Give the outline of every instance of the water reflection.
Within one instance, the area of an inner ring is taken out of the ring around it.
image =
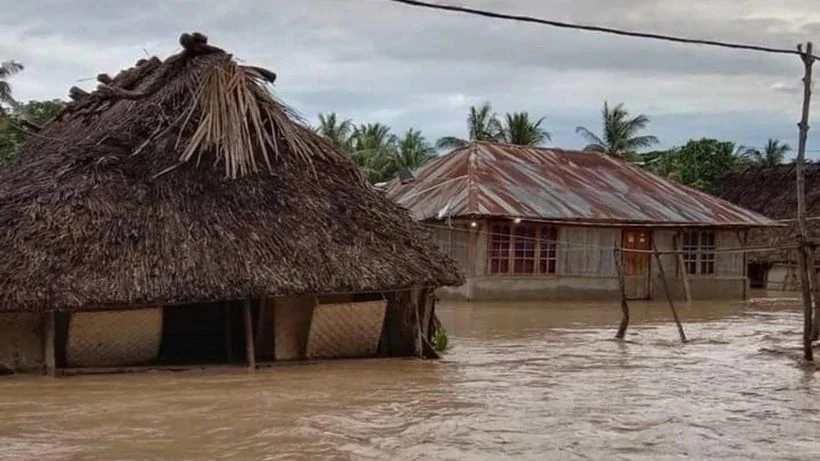
[[[801,319],[798,303],[767,300],[748,305],[741,303],[699,303],[679,311],[692,344],[681,345],[666,304],[633,303],[633,321],[626,344],[611,340],[621,315],[616,304],[453,304],[441,306],[440,315],[450,334],[453,348],[443,361],[389,360],[347,361],[282,367],[252,374],[215,372],[165,373],[59,379],[16,377],[0,380],[0,460],[150,460],[154,459],[309,460],[366,459],[378,460],[631,459],[813,459],[817,453],[816,429],[820,420],[820,387],[813,373],[798,366]]]

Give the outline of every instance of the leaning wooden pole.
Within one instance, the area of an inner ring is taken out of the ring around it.
[[[804,172],[806,144],[809,125],[812,73],[813,62],[813,44],[809,41],[804,52],[802,45],[798,45],[798,50],[801,54],[801,58],[804,65],[803,90],[803,98],[801,120],[799,124],[799,137],[798,152],[796,162],[797,208],[797,219],[800,241],[798,256],[802,295],[804,307],[803,349],[806,361],[813,361],[812,339],[813,319],[813,311],[809,270],[811,253],[809,236],[806,221],[805,190],[805,177]]]
[[[625,278],[622,262],[622,253],[619,247],[617,245],[613,250],[615,265],[618,275],[619,286],[621,303],[622,317],[616,336],[616,339],[624,339],[629,324],[630,314],[627,298]]]
[[[659,270],[660,276],[665,293],[672,312],[673,317],[677,327],[681,341],[686,344],[687,339],[683,328],[678,316],[672,295],[670,291],[668,282],[666,278],[664,269],[660,258],[660,254],[656,246],[653,245],[653,253]]]
[[[246,342],[246,358],[249,370],[253,370],[256,368],[255,357],[255,350],[253,328],[251,310],[251,300],[249,298],[244,301],[243,308],[243,313],[244,327]]]

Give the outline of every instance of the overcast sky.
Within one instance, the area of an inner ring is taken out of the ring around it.
[[[623,102],[629,111],[651,117],[650,131],[668,147],[695,137],[714,137],[756,147],[770,137],[780,138],[796,147],[802,68],[798,58],[646,41],[495,20],[407,7],[382,0],[214,0],[204,1],[2,0],[0,60],[15,59],[27,67],[11,81],[17,99],[64,98],[72,84],[93,89],[98,72],[114,73],[148,54],[164,57],[178,49],[177,37],[183,31],[202,31],[213,44],[234,53],[239,59],[277,71],[276,93],[312,122],[319,112],[335,111],[358,122],[384,122],[399,132],[415,126],[432,139],[445,135],[466,136],[465,115],[470,105],[490,100],[498,112],[525,110],[545,118],[555,146],[571,148],[584,146],[574,130],[580,124],[599,132],[602,101]],[[820,4],[815,0],[439,0],[448,3],[561,20],[789,48],[806,39],[820,42]],[[820,116],[814,115],[809,148],[820,158]],[[816,97],[814,114],[820,114]]]

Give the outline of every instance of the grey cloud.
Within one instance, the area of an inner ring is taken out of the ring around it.
[[[625,102],[630,111],[647,113],[653,120],[650,128],[668,145],[691,137],[710,136],[733,139],[753,145],[768,131],[787,140],[794,135],[794,115],[800,106],[795,88],[802,68],[795,58],[660,43],[489,20],[404,7],[377,0],[206,0],[152,0],[142,2],[33,0],[5,5],[0,25],[5,37],[0,43],[0,58],[16,58],[28,67],[11,82],[21,98],[59,97],[80,80],[126,67],[147,52],[164,56],[178,48],[175,39],[181,31],[200,30],[211,36],[211,41],[250,62],[272,68],[280,75],[276,92],[309,120],[319,112],[335,111],[359,121],[385,121],[400,131],[414,125],[432,137],[464,133],[464,115],[469,105],[490,99],[499,112],[523,110],[546,116],[556,144],[578,147],[583,143],[574,133],[575,125],[597,126],[601,101]],[[648,31],[764,44],[788,48],[817,34],[820,18],[812,0],[691,0],[681,1],[659,0],[461,0],[462,4],[488,9]]]

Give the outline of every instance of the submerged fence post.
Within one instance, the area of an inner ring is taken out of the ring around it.
[[[653,251],[660,275],[666,296],[668,301],[682,342],[686,344],[687,340],[682,325],[677,314],[672,295],[669,289],[669,285],[666,278],[664,269],[660,258],[660,254],[656,246],[653,243]]]
[[[244,299],[243,308],[243,315],[246,344],[246,358],[249,370],[254,370],[256,366],[255,359],[255,351],[253,329],[251,310],[251,302],[250,298]]]
[[[804,309],[803,345],[804,357],[807,361],[813,361],[812,338],[812,331],[814,326],[813,317],[812,295],[810,284],[809,268],[811,263],[810,258],[810,244],[806,221],[805,196],[805,180],[804,169],[810,107],[812,75],[812,69],[814,62],[812,42],[807,42],[805,53],[801,44],[797,47],[804,65],[802,115],[799,125],[799,142],[796,166],[797,219],[799,232],[799,268]]]
[[[615,264],[618,275],[619,287],[621,301],[622,319],[620,323],[618,331],[616,335],[616,339],[624,339],[630,318],[630,314],[627,299],[626,286],[624,272],[621,258],[622,254],[619,246],[617,244],[613,250]]]

